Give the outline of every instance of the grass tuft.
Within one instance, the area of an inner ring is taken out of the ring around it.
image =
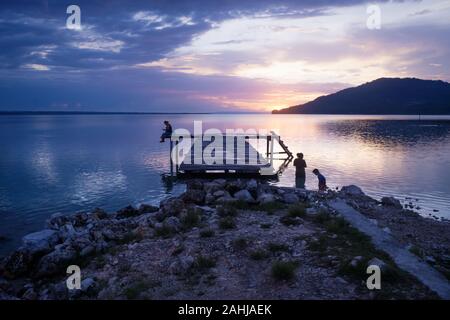
[[[271,273],[274,278],[278,280],[290,280],[294,278],[295,276],[295,271],[298,267],[298,262],[292,261],[286,261],[288,262],[281,261],[277,261],[272,264]]]
[[[285,244],[270,242],[267,246],[268,250],[274,253],[277,252],[289,252],[290,250],[289,246],[285,245]]]
[[[306,209],[305,205],[301,204],[297,204],[289,207],[288,212],[288,216],[291,217],[304,217],[306,214]]]
[[[257,261],[265,259],[269,257],[269,255],[267,251],[262,249],[257,249],[249,253],[250,258]]]
[[[229,216],[225,217],[224,217],[219,220],[219,226],[220,228],[225,230],[228,229],[232,229],[236,227],[236,226],[235,222],[233,218]]]
[[[247,239],[243,237],[239,237],[241,238],[237,238],[232,241],[232,245],[235,249],[242,250],[246,248],[247,248],[248,244],[249,244]]]
[[[195,208],[189,208],[187,211],[186,215],[181,219],[181,224],[183,229],[185,230],[189,230],[193,228],[194,227],[198,226],[201,220],[201,214],[199,209]]]
[[[214,230],[210,229],[205,229],[200,231],[200,237],[204,238],[208,238],[213,237],[215,233]]]

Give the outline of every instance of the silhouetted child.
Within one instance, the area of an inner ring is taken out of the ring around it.
[[[326,178],[320,173],[318,169],[314,169],[313,172],[318,178],[318,185],[319,191],[325,191],[327,189],[326,182]]]
[[[165,138],[170,138],[172,134],[172,127],[168,120],[164,121],[165,128],[163,129],[164,131],[162,135],[161,134],[161,139],[160,141],[161,143],[165,141]]]
[[[308,166],[303,158],[303,153],[297,153],[297,157],[294,161],[293,165],[295,166],[296,170],[295,175],[296,173],[296,188],[305,188],[305,179],[306,177],[305,172],[305,168]]]

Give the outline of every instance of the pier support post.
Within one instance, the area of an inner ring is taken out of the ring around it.
[[[178,176],[179,170],[179,154],[178,145],[179,141],[177,140],[175,143],[175,147],[176,155],[175,159],[176,163],[175,164],[176,173]]]
[[[170,151],[169,155],[170,161],[170,168],[171,176],[173,176],[173,162],[172,158],[173,142],[171,138],[170,141]]]

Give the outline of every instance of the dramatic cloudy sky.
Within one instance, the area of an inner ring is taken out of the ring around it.
[[[264,111],[305,102],[318,96],[382,77],[415,77],[450,81],[450,0],[394,1],[370,2],[379,5],[381,12],[381,29],[367,29],[368,2],[355,0],[250,0],[94,1],[41,1],[1,0],[0,5],[0,110],[123,111],[173,112],[244,111]],[[66,7],[76,3],[81,9],[81,30],[66,29]]]

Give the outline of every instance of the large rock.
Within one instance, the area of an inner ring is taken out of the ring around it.
[[[81,281],[81,291],[84,293],[88,293],[92,291],[95,288],[96,284],[95,280],[92,278],[87,278]]]
[[[117,212],[117,217],[120,218],[127,218],[140,215],[141,213],[139,210],[130,205],[122,209]]]
[[[229,193],[233,195],[237,192],[246,188],[246,183],[243,181],[239,179],[235,180],[233,180],[228,182],[225,188]]]
[[[56,213],[52,215],[51,216],[47,221],[47,225],[48,227],[53,229],[57,229],[65,224],[69,221],[69,217],[68,216],[61,213]]]
[[[388,270],[388,265],[383,261],[377,258],[373,258],[368,262],[367,266],[375,265],[379,267],[382,272],[384,272]]]
[[[283,201],[286,203],[291,204],[298,203],[300,200],[298,196],[296,194],[292,193],[285,193],[283,196]]]
[[[355,185],[351,185],[347,186],[343,186],[341,190],[342,193],[349,195],[364,195],[364,193],[362,190],[362,189]]]
[[[164,222],[165,225],[173,230],[178,231],[180,230],[181,226],[180,220],[176,217],[174,216],[170,216],[172,217],[168,217]]]
[[[33,257],[29,251],[23,248],[20,248],[12,253],[12,254],[6,257],[2,262],[0,267],[1,275],[7,278],[13,279],[24,274],[28,272],[32,265],[33,261]]]
[[[187,190],[203,190],[204,185],[203,184],[200,180],[188,180],[186,183]]]
[[[161,208],[163,213],[169,216],[173,215],[177,215],[183,210],[185,206],[184,202],[180,199],[173,197],[167,199],[162,201],[160,205]]]
[[[141,204],[138,209],[141,214],[149,213],[153,213],[158,211],[159,209],[160,208],[152,205],[145,204]]]
[[[172,274],[180,274],[184,273],[189,270],[194,263],[194,259],[191,255],[187,255],[185,256],[181,256],[174,262],[169,266],[169,272]]]
[[[0,291],[0,301],[7,300],[18,300],[20,299],[16,297]]]
[[[59,239],[58,233],[54,230],[48,229],[44,229],[44,230],[32,233],[27,235],[22,238],[24,246],[32,255],[36,255],[36,254],[48,252],[58,243]]]
[[[206,193],[205,200],[205,204],[209,205],[212,204],[213,204],[216,199],[217,198],[213,195],[209,193],[207,195]]]
[[[258,184],[256,180],[255,179],[250,179],[247,183],[246,187],[248,189],[246,190],[252,191],[256,191],[258,187]]]
[[[187,203],[194,203],[199,205],[203,205],[205,201],[205,197],[206,193],[205,191],[197,189],[188,189],[182,196],[182,200]]]
[[[204,189],[207,193],[211,193],[212,194],[217,191],[219,190],[223,190],[224,186],[223,186],[220,184],[213,181],[214,182],[210,182],[204,183]]]
[[[218,185],[222,188],[225,188],[227,181],[228,180],[222,179],[217,179],[213,180],[213,184],[214,183]]]
[[[215,192],[214,191],[213,196],[217,198],[225,196],[227,197],[231,197],[231,196],[227,191],[223,190],[219,190]]]
[[[233,197],[227,192],[227,194],[216,199],[216,202],[219,203],[224,203],[233,202],[237,201],[237,199]]]
[[[60,236],[64,242],[67,239],[71,239],[77,237],[78,234],[73,225],[69,222],[68,223],[62,226],[59,231],[60,232]]]
[[[263,193],[258,196],[257,201],[262,204],[266,203],[270,203],[276,201],[276,197],[273,194],[269,193]]]
[[[108,217],[108,213],[104,210],[100,208],[95,208],[91,213],[91,215],[93,218],[101,220],[102,219],[106,219]]]
[[[38,277],[45,277],[54,275],[61,272],[65,271],[68,265],[76,259],[77,255],[76,250],[70,247],[66,247],[54,251],[42,257],[39,262],[37,266],[37,270],[35,276]]]
[[[247,202],[254,202],[255,200],[248,190],[244,189],[235,193],[234,196],[235,199]]]
[[[383,197],[381,200],[382,205],[384,206],[393,207],[397,209],[402,209],[403,207],[399,200],[394,198],[395,197]]]

